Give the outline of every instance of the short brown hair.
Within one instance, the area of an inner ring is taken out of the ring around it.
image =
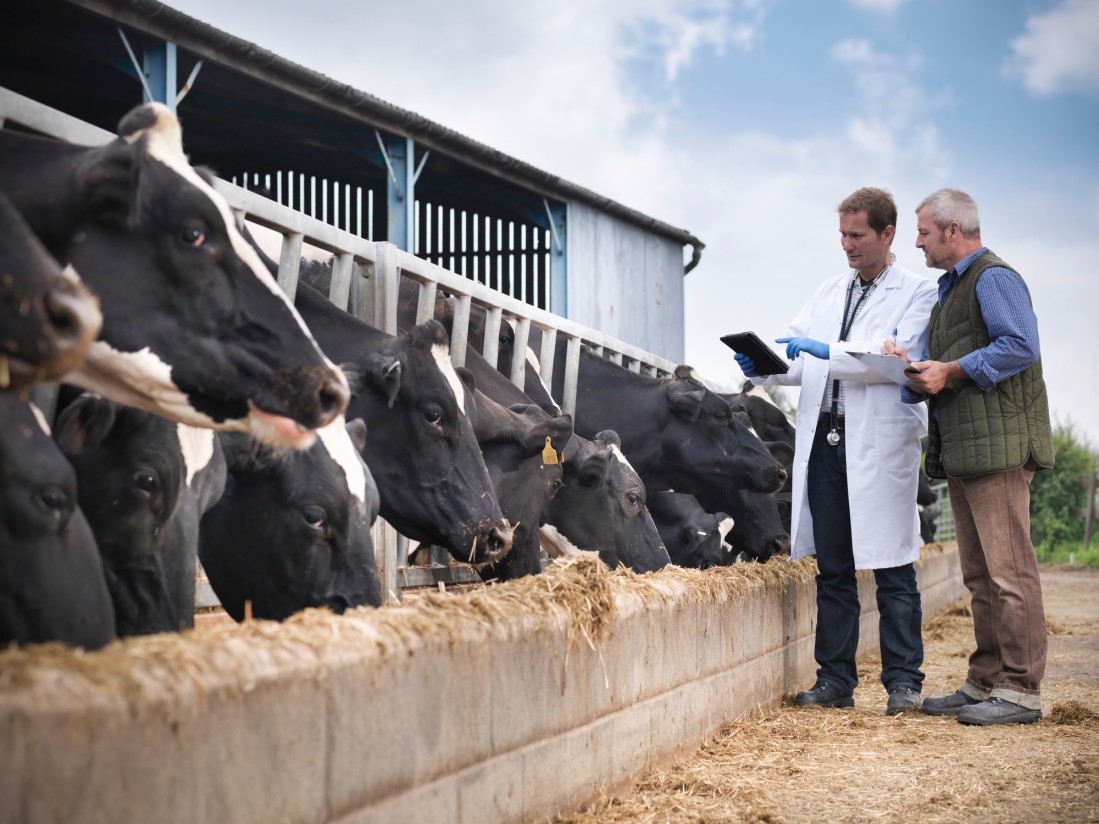
[[[865,187],[857,190],[842,201],[837,208],[838,213],[847,213],[851,214],[861,211],[865,211],[871,228],[879,235],[889,226],[896,226],[897,220],[897,209],[891,193],[887,190],[873,187]]]

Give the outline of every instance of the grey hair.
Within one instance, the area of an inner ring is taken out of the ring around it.
[[[964,237],[980,239],[980,223],[977,205],[971,196],[961,190],[950,188],[943,188],[926,197],[915,209],[917,215],[925,206],[929,207],[931,219],[939,229],[945,229],[952,223],[956,223]]]

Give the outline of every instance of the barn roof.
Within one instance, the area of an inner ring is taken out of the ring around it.
[[[531,165],[426,118],[284,58],[249,41],[234,36],[155,0],[68,0],[73,4],[150,36],[171,41],[205,61],[227,67],[325,109],[341,118],[413,139],[420,146],[449,157],[493,177],[560,201],[576,201],[693,249],[692,256],[684,271],[689,272],[698,262],[704,243],[692,234]],[[112,32],[116,50],[119,36]],[[181,81],[187,74],[180,66]],[[206,80],[200,77],[196,89]]]

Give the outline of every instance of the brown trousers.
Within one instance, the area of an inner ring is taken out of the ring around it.
[[[1047,632],[1038,567],[1030,536],[1029,487],[1035,470],[1026,467],[1015,470],[948,481],[964,583],[971,593],[976,647],[970,658],[965,692],[1000,698],[1034,708],[1040,708],[1040,684],[1046,666]]]

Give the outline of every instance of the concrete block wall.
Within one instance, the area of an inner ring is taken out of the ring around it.
[[[575,567],[469,595],[425,598],[422,603],[338,616],[312,611],[279,626],[265,621],[120,642],[91,655],[50,646],[0,652],[0,821],[41,822],[393,822],[534,822],[576,805],[667,754],[698,743],[726,721],[772,705],[813,681],[812,643],[815,619],[811,561],[777,562],[752,570],[669,571],[647,576],[612,575],[597,567]],[[964,595],[955,550],[927,552],[918,567],[927,618]],[[603,631],[561,601],[562,586],[580,583],[603,612]],[[864,623],[860,650],[877,648],[872,574],[859,574]]]

